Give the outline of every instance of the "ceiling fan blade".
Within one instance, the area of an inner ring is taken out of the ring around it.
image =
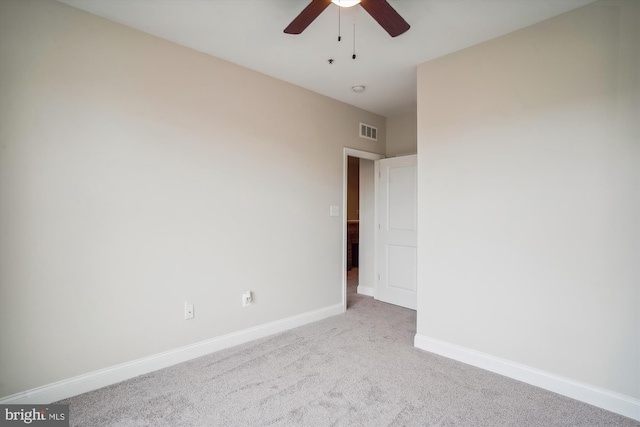
[[[410,26],[396,11],[386,0],[361,0],[360,5],[385,29],[392,38],[402,34],[408,30]]]
[[[312,2],[295,18],[284,31],[286,34],[300,34],[331,4],[331,0],[312,0]]]

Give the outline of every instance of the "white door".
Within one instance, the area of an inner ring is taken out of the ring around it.
[[[379,229],[378,238],[378,268],[379,278],[376,291],[376,299],[415,310],[417,305],[416,283],[417,267],[417,196],[416,155],[412,155],[379,160],[378,210]]]

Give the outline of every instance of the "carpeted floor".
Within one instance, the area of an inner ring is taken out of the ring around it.
[[[640,426],[635,421],[544,390],[413,348],[415,312],[358,295],[351,280],[347,313],[270,337],[226,350],[62,401],[70,404],[72,426],[291,426],[506,426]],[[358,271],[350,271],[352,278]]]

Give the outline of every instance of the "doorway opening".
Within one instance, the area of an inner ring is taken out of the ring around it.
[[[352,149],[345,148],[344,153],[343,193],[344,218],[343,239],[343,302],[345,311],[349,306],[349,301],[361,295],[374,296],[375,292],[374,280],[375,274],[375,249],[376,245],[375,220],[375,161],[385,157],[381,155]]]
[[[345,250],[347,255],[346,257],[347,271],[347,309],[351,305],[353,297],[357,292],[357,288],[359,280],[359,247],[360,181],[360,165],[361,159],[353,156],[347,156],[347,201],[346,205],[347,239]],[[363,158],[363,162],[370,161]]]

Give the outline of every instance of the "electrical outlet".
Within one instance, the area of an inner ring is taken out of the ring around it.
[[[246,307],[250,305],[252,302],[253,297],[252,296],[252,292],[250,291],[246,291],[242,296],[242,307]]]
[[[185,310],[184,314],[185,316],[185,320],[189,320],[194,318],[194,305],[187,302],[185,302],[184,310]]]

